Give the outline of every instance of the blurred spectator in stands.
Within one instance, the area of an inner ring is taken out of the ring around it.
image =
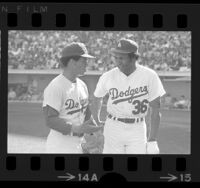
[[[35,95],[37,92],[38,87],[38,83],[36,79],[34,79],[30,82],[29,82],[27,91],[30,96]]]
[[[163,71],[169,71],[169,67],[164,61],[162,64],[161,62],[160,69]]]
[[[19,89],[20,92],[19,93],[18,100],[23,100],[21,101],[26,100],[24,101],[28,100],[28,87],[26,83],[22,83],[21,85],[20,83],[20,91]]]
[[[188,100],[186,99],[184,95],[181,95],[180,101],[179,99],[178,101],[174,103],[174,107],[177,108],[183,109],[187,108],[188,104]]]
[[[175,71],[179,71],[179,70],[182,65],[182,61],[179,59],[172,65],[170,65],[170,68]]]
[[[32,93],[31,100],[32,101],[38,101],[39,97],[39,94],[38,93],[34,93],[33,95]]]
[[[8,100],[15,100],[16,98],[16,93],[13,89],[12,86],[9,90],[8,95]]]
[[[23,91],[22,92],[22,88],[21,84],[17,84],[16,87],[15,91],[16,91],[17,98],[21,95]]]
[[[171,94],[167,93],[165,97],[164,98],[164,107],[168,108],[168,109],[172,107],[173,106],[173,102],[172,99]]]
[[[184,65],[180,67],[179,71],[190,71],[190,69],[187,63],[186,62],[183,64]]]
[[[174,104],[179,100],[175,97],[172,97],[172,107],[175,108],[175,105]]]

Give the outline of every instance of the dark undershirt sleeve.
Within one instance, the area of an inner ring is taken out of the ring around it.
[[[65,120],[60,118],[59,119],[59,115],[58,111],[51,107],[52,106],[46,105],[47,106],[43,107],[43,113],[45,117],[45,119],[46,125],[50,128],[55,130],[63,134],[64,135],[70,134],[71,132],[71,126],[73,125],[67,124],[66,124]]]

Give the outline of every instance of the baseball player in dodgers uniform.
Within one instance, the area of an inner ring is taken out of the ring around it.
[[[113,60],[116,64],[117,67],[103,74],[98,81],[94,95],[95,96],[91,106],[93,116],[97,124],[102,122],[99,119],[99,113],[102,99],[108,92],[109,96],[107,107],[108,116],[105,122],[104,131],[104,146],[103,153],[118,154],[159,154],[159,149],[157,143],[157,135],[160,122],[160,114],[159,110],[160,106],[160,97],[164,95],[165,91],[159,78],[155,71],[151,69],[138,64],[136,62],[139,56],[137,43],[128,39],[121,39],[115,49],[110,49],[113,56]],[[151,131],[147,140],[145,117],[147,114],[149,107],[151,111],[150,115],[151,119]]]
[[[44,92],[43,111],[45,116],[46,124],[50,129],[50,132],[47,138],[46,147],[46,153],[82,153],[82,150],[80,146],[82,137],[84,133],[92,133],[100,130],[102,127],[93,126],[90,119],[84,122],[86,114],[88,103],[88,92],[86,84],[82,80],[78,78],[79,75],[83,75],[85,71],[86,67],[87,58],[94,58],[93,56],[89,55],[85,46],[83,43],[72,43],[65,48],[62,52],[62,56],[60,60],[61,65],[63,72],[53,79],[45,89]]]

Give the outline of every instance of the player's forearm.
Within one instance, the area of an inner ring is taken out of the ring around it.
[[[150,134],[149,135],[148,141],[156,141],[157,139],[158,132],[159,130],[161,115],[159,111],[157,109],[156,111],[152,111],[151,116]]]
[[[88,134],[96,132],[102,129],[102,126],[97,126],[97,125],[93,123],[92,119],[90,119],[86,121],[82,124],[78,126],[74,125],[72,125],[72,132],[78,133],[79,134],[86,133]]]
[[[58,117],[48,117],[46,120],[46,125],[50,128],[55,130],[65,135],[70,134],[71,132],[71,126],[70,124],[66,124],[65,120]]]

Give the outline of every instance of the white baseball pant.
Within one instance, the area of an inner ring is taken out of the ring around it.
[[[49,134],[47,138],[46,145],[46,153],[62,153],[64,154],[69,153],[74,154],[78,153],[82,153],[82,149],[80,143],[81,145],[81,138],[75,136],[65,135],[62,134],[57,131],[51,129]]]
[[[104,146],[103,153],[112,154],[146,154],[146,145],[147,141],[146,132],[146,125],[145,121],[143,121],[139,123],[129,124],[107,118],[104,129]]]

